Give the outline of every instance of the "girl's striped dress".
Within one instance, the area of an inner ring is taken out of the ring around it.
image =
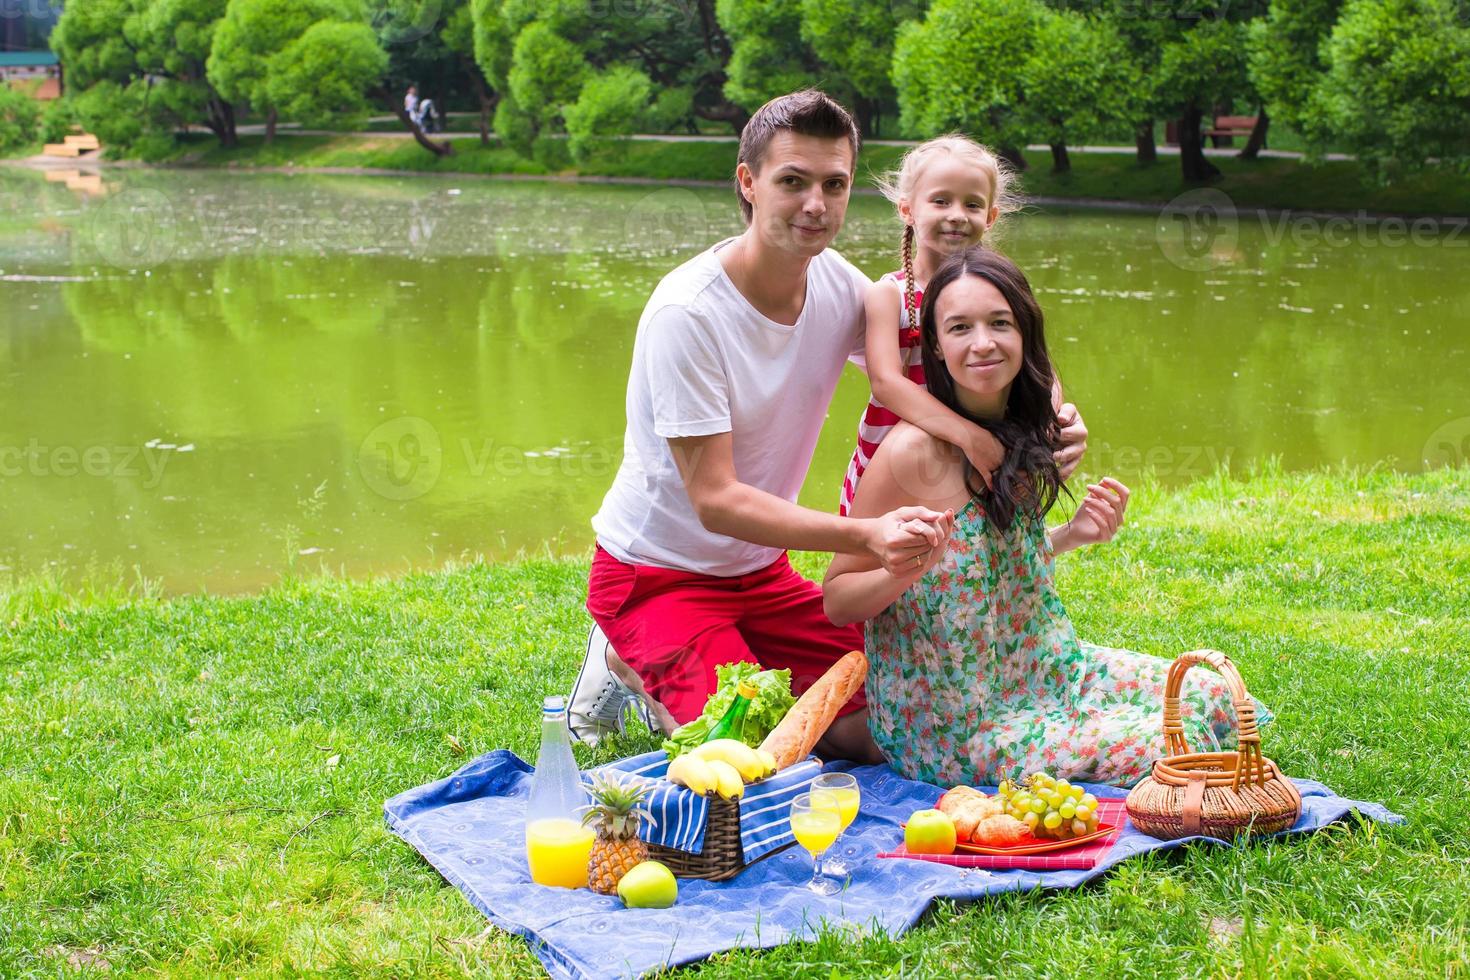
[[[882,405],[871,395],[858,427],[857,445],[843,482],[838,514],[847,517],[854,498],[858,482],[882,440],[901,418]],[[920,332],[916,329],[910,329],[906,312],[901,305],[899,327],[900,359],[905,375],[916,384],[921,386],[925,384],[921,353]],[[899,271],[885,274],[882,278],[897,282],[902,293],[903,273]],[[914,303],[922,304],[922,290],[915,289]]]

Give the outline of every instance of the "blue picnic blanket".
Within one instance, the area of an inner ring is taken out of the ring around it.
[[[1075,887],[1139,852],[1176,848],[1193,839],[1161,841],[1126,827],[1112,850],[1091,870],[1046,872],[978,870],[922,861],[875,859],[902,840],[900,825],[915,810],[935,805],[941,789],[897,776],[889,767],[829,763],[825,771],[851,771],[863,792],[860,815],[829,854],[841,854],[853,870],[844,891],[832,897],[821,897],[806,889],[812,860],[800,847],[779,851],[723,883],[680,879],[677,905],[667,910],[625,909],[618,898],[537,885],[529,880],[524,847],[523,810],[533,768],[509,751],[497,750],[480,757],[449,777],[397,795],[384,805],[387,823],[499,928],[524,936],[551,976],[579,980],[638,976],[660,968],[693,962],[734,947],[769,947],[793,940],[809,940],[830,929],[899,935],[911,928],[935,898],[970,899],[1019,889]],[[1303,815],[1289,833],[1318,830],[1354,811],[1367,818],[1395,824],[1404,819],[1378,804],[1341,798],[1318,782],[1295,780],[1303,796]],[[1099,797],[1122,797],[1126,791],[1112,787],[1088,786]]]

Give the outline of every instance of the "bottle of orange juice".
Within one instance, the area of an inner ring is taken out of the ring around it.
[[[595,837],[594,830],[582,825],[581,818],[587,797],[572,751],[568,735],[565,697],[546,697],[543,705],[541,742],[526,811],[526,845],[531,878],[538,884],[572,888],[585,887],[588,882],[588,861]]]

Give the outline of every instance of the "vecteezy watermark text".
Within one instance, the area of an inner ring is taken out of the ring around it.
[[[172,453],[170,449],[147,446],[92,445],[84,447],[69,445],[49,446],[32,437],[24,447],[14,445],[0,446],[0,478],[15,478],[24,476],[68,478],[82,476],[94,478],[129,479],[143,478],[142,487],[150,490],[159,486]]]
[[[591,447],[576,451],[560,447],[537,449],[497,442],[494,438],[472,439],[463,437],[446,442],[432,423],[415,416],[401,416],[377,426],[361,441],[357,466],[368,488],[389,500],[408,501],[425,495],[438,483],[446,466],[460,468],[472,478],[491,476],[511,478],[524,476],[550,478],[610,477],[621,463],[621,451]]]

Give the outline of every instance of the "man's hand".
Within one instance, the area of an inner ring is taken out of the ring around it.
[[[945,514],[921,506],[905,506],[889,512],[880,517],[869,519],[870,528],[867,537],[867,550],[892,576],[900,577],[922,567],[947,538],[952,520]]]
[[[1061,448],[1053,454],[1063,482],[1069,479],[1082,459],[1086,449],[1088,431],[1075,405],[1071,403],[1064,403],[1058,412],[1058,417],[1061,428],[1060,436]]]

